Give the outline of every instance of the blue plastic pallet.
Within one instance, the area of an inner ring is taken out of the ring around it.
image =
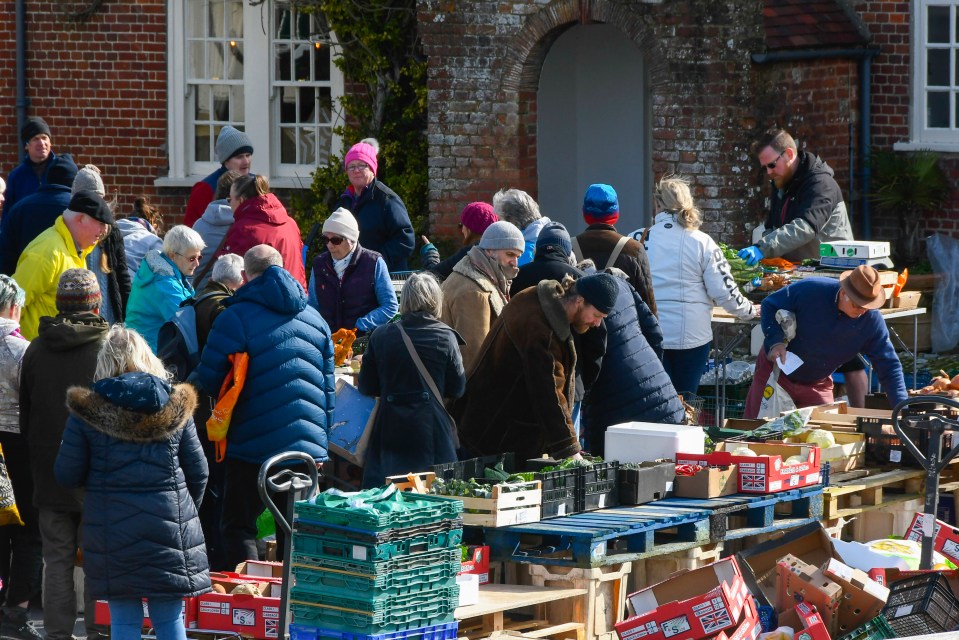
[[[765,532],[792,528],[821,519],[823,511],[823,485],[811,486],[767,495],[739,494],[710,499],[668,498],[651,504],[681,508],[709,510],[710,536],[713,541],[733,540]]]
[[[491,558],[498,560],[577,567],[596,567],[632,561],[656,554],[700,545],[710,540],[710,511],[704,508],[691,508],[675,506],[661,506],[660,501],[632,507],[626,506],[556,518],[536,523],[485,529],[486,542],[491,547]]]

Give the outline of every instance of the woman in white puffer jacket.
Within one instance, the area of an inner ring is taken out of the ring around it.
[[[691,196],[688,179],[676,176],[665,176],[658,183],[655,194],[657,213],[652,227],[634,232],[631,236],[643,243],[649,258],[658,311],[658,319],[663,332],[663,365],[677,391],[682,394],[695,393],[707,362],[712,338],[711,318],[713,306],[719,306],[740,319],[755,317],[758,308],[745,298],[732,278],[730,266],[714,240],[699,229],[703,219]]]

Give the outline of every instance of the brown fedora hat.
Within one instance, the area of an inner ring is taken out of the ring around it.
[[[881,283],[878,271],[872,267],[861,265],[852,270],[843,272],[840,276],[840,283],[848,298],[857,306],[868,309],[878,309],[886,303],[886,295]]]

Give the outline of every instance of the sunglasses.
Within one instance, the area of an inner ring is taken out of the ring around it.
[[[779,161],[783,157],[785,150],[779,154],[775,160],[769,163],[764,164],[764,167],[768,169],[775,169]]]
[[[323,241],[328,244],[335,245],[333,246],[338,246],[344,242],[345,238],[338,236],[331,237],[323,236]]]

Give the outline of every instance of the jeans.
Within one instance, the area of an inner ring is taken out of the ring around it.
[[[81,514],[77,512],[65,512],[39,509],[39,520],[44,566],[44,587],[42,596],[44,628],[47,640],[71,640],[77,615],[76,594],[74,587],[74,570],[78,549],[81,543]],[[85,625],[88,637],[95,633],[94,620],[95,602],[91,595],[88,582],[85,578]]]
[[[665,349],[663,353],[663,367],[678,394],[683,394],[686,399],[689,393],[696,393],[708,359],[711,343],[690,349]]]
[[[150,598],[147,603],[149,611],[149,617],[158,640],[186,640],[184,617],[184,604],[182,599]],[[111,640],[140,640],[145,614],[143,601],[139,598],[109,599],[109,605],[111,620]]]

